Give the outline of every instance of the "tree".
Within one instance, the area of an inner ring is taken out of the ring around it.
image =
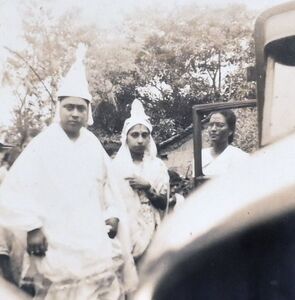
[[[143,101],[155,127],[156,139],[160,141],[182,131],[192,123],[191,109],[194,104],[207,103],[217,101],[239,100],[254,95],[252,84],[247,83],[245,76],[246,66],[254,61],[253,41],[252,36],[254,14],[241,5],[229,6],[222,9],[203,8],[195,5],[180,8],[172,12],[166,12],[156,9],[140,10],[129,16],[117,31],[105,31],[92,24],[85,25],[80,20],[79,10],[70,10],[60,17],[53,17],[45,1],[31,2],[25,4],[24,31],[25,49],[19,50],[11,49],[4,78],[13,85],[22,107],[15,110],[15,126],[20,120],[27,122],[28,126],[42,126],[54,115],[54,101],[60,78],[69,68],[73,61],[75,49],[79,42],[84,42],[88,47],[86,62],[90,89],[93,96],[94,125],[91,129],[104,140],[118,139],[124,120],[128,117],[132,100],[137,97]],[[38,122],[30,122],[37,116]]]
[[[197,104],[218,101],[239,100],[253,93],[253,86],[247,83],[245,76],[246,66],[254,61],[252,33],[253,27],[254,13],[247,11],[245,6],[237,5],[222,9],[202,8],[194,5],[187,8],[180,9],[166,17],[158,13],[143,20],[140,13],[133,23],[133,27],[128,30],[129,45],[137,46],[136,65],[134,76],[136,84],[136,95],[143,100],[159,134],[159,139],[167,138],[173,134],[182,130],[192,122],[191,115],[191,106]],[[149,27],[148,31],[141,29]],[[139,34],[142,30],[144,34]]]
[[[23,50],[6,49],[11,53],[6,63],[5,80],[14,86],[15,96],[19,99],[20,103],[15,109],[15,120],[12,132],[16,130],[19,134],[13,137],[17,137],[20,144],[25,135],[25,129],[33,126],[42,127],[52,119],[54,114],[56,96],[59,80],[65,73],[73,62],[76,47],[79,42],[83,42],[88,45],[92,42],[97,43],[98,39],[98,30],[92,25],[86,26],[78,22],[79,18],[79,11],[75,10],[66,13],[58,18],[53,18],[52,13],[47,9],[44,1],[24,3],[23,36],[26,45]]]

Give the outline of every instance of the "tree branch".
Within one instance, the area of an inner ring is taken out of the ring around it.
[[[50,92],[41,78],[37,72],[31,65],[28,61],[17,52],[11,49],[6,46],[4,46],[4,48],[18,57],[22,60],[28,65],[31,70],[36,76],[39,80],[47,92],[52,102],[55,103],[55,102]]]

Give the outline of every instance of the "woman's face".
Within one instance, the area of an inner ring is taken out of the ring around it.
[[[214,113],[211,117],[209,121],[208,128],[209,136],[212,144],[221,144],[228,143],[228,138],[232,133],[232,132],[229,128],[225,118],[222,114],[218,113]]]
[[[147,147],[150,141],[150,133],[147,127],[141,124],[138,124],[134,126],[128,131],[127,138],[127,144],[131,152],[138,154],[143,154]]]

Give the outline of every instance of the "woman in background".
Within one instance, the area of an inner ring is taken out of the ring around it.
[[[238,148],[231,145],[232,144],[236,126],[236,117],[233,111],[228,109],[210,113],[209,119],[208,130],[211,146],[210,148],[206,148],[202,150],[202,163],[203,171],[204,175],[213,176],[225,174],[234,166],[239,164],[250,155]]]

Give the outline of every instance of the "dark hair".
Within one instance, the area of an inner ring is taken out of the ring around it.
[[[56,99],[59,99],[57,100],[61,102],[63,99],[68,98],[65,96],[60,96]]]
[[[210,113],[209,118],[210,119],[212,115],[216,114],[220,113],[219,114],[223,115],[229,128],[232,132],[228,137],[228,142],[230,145],[233,141],[235,131],[236,127],[236,116],[234,112],[230,109],[223,109],[225,110],[215,111]]]
[[[59,96],[57,99],[59,100],[57,101],[61,101],[60,102],[65,99],[73,96]],[[87,105],[91,104],[90,103],[90,101],[84,98],[80,97],[82,99],[86,101]]]
[[[151,133],[148,127],[145,125],[141,123],[138,123],[129,128],[129,131],[128,129],[127,136],[128,134],[132,128],[133,128],[138,125],[143,125],[148,131],[150,135]]]

